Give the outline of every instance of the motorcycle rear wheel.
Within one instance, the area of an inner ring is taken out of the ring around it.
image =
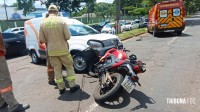
[[[121,83],[123,82],[124,76],[123,78],[122,74],[117,73],[113,73],[112,75],[111,73],[111,77],[114,81],[116,79],[114,86],[104,94],[101,94],[102,90],[101,86],[100,85],[100,84],[97,85],[93,94],[94,98],[97,103],[102,103],[106,101],[110,100],[116,96],[121,87]]]

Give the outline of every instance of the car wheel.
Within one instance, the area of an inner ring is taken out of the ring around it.
[[[73,59],[74,63],[72,64],[74,64],[74,68],[76,72],[86,72],[88,65],[87,61],[83,55],[79,54],[75,54],[74,56],[73,54]]]
[[[180,30],[181,31],[177,31],[177,35],[180,36],[182,35],[182,31]]]
[[[35,64],[39,64],[41,61],[41,59],[37,56],[36,52],[32,50],[31,53],[31,58],[33,63]]]
[[[19,49],[19,55],[23,55],[21,56],[27,55],[26,47],[24,46],[20,46]]]

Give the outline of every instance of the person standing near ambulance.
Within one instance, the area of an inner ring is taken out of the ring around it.
[[[72,93],[75,92],[80,89],[80,86],[76,84],[75,83],[75,74],[73,66],[73,60],[70,53],[69,53],[67,40],[69,40],[71,36],[71,34],[65,21],[65,20],[58,16],[58,7],[54,5],[50,5],[48,9],[49,17],[45,19],[41,22],[40,28],[39,39],[41,43],[46,43],[47,45],[47,50],[50,60],[50,62],[54,69],[55,75],[55,82],[57,83],[60,94],[63,94],[65,91],[65,83],[63,79],[62,72],[62,65],[64,65],[67,71],[67,75],[66,79],[68,82],[70,88],[70,92]]]
[[[0,111],[1,112],[1,108],[2,109],[8,106],[9,106],[10,111],[13,112],[20,112],[25,110],[29,108],[30,106],[27,104],[19,104],[16,100],[13,93],[12,89],[13,87],[12,88],[12,83],[10,75],[7,64],[5,57],[6,51],[3,41],[3,37],[0,31]]]

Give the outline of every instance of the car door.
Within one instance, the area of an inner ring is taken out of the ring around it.
[[[11,33],[2,33],[5,45],[6,49],[6,55],[10,55],[8,56],[12,55],[17,54],[18,50],[18,45],[19,41],[17,39],[15,34]]]

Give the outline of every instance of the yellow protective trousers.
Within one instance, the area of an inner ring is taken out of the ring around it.
[[[73,66],[73,60],[70,53],[65,54],[67,55],[59,56],[50,56],[50,61],[54,69],[55,75],[55,82],[57,83],[59,90],[61,90],[65,88],[65,84],[63,79],[62,70],[62,66],[63,64],[66,69],[67,73],[66,81],[67,79],[68,83],[68,84],[70,88],[75,86],[75,74]]]

